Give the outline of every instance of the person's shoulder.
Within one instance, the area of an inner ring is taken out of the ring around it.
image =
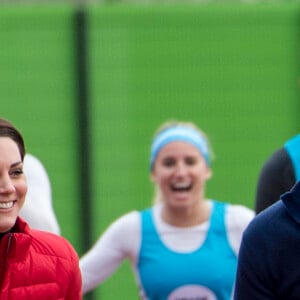
[[[77,254],[74,248],[70,242],[65,238],[56,234],[46,231],[38,230],[34,229],[30,229],[30,235],[32,238],[32,245],[37,251],[47,255],[53,255],[65,259],[72,259],[77,258]]]
[[[291,163],[290,160],[290,158],[284,146],[281,147],[273,152],[268,158],[265,162],[263,168],[265,169],[274,171],[275,170],[280,170],[285,168],[287,163]]]
[[[240,204],[236,204],[224,201],[224,202],[217,200],[209,200],[208,202],[221,205],[224,205],[226,212],[227,216],[229,216],[231,220],[232,219],[251,219],[254,217],[255,213],[253,209],[251,209],[245,205]]]
[[[255,211],[246,206],[238,204],[227,204],[227,211],[226,215],[227,225],[232,229],[237,229],[244,230],[253,219],[255,216]]]
[[[131,211],[129,212],[124,214],[119,217],[114,221],[110,224],[109,228],[115,232],[130,232],[132,233],[139,229],[140,221],[140,212],[138,211]]]
[[[285,220],[287,212],[281,200],[279,200],[256,215],[250,223],[246,231],[247,234],[254,234],[258,233],[260,235],[265,235],[267,236],[273,233],[277,233],[284,228]]]
[[[33,239],[40,243],[45,245],[46,246],[50,246],[50,249],[52,245],[56,245],[60,246],[58,248],[65,247],[70,247],[71,245],[69,241],[65,238],[64,237],[51,232],[35,229],[30,228],[30,234]],[[55,250],[57,247],[54,247]]]
[[[135,222],[139,217],[140,212],[133,210],[135,211],[131,211],[126,213],[122,215],[118,218],[117,218],[115,222],[125,224],[123,223],[128,223]]]
[[[255,214],[254,210],[244,205],[240,204],[228,204],[228,211],[232,214],[236,215],[249,216],[251,219]]]
[[[255,220],[256,218],[256,222],[264,222],[268,220],[272,221],[273,218],[273,221],[275,217],[279,217],[285,210],[285,208],[281,200],[278,200],[273,204],[262,211],[256,215]]]

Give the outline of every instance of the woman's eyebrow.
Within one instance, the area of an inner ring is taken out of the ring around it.
[[[23,163],[21,162],[23,161],[19,161],[17,162],[16,162],[12,164],[11,163],[11,167],[15,167]]]

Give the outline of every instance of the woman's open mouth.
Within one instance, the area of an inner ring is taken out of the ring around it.
[[[0,202],[0,209],[9,209],[13,207],[15,202],[17,201],[10,201],[8,202]]]

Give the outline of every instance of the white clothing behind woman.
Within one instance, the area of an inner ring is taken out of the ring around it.
[[[27,181],[28,189],[24,205],[20,212],[20,216],[29,224],[31,228],[43,230],[52,232],[60,235],[60,228],[53,209],[52,203],[52,199],[51,186],[49,178],[45,169],[42,163],[34,156],[30,154],[26,154],[24,158],[24,163],[23,168]]]

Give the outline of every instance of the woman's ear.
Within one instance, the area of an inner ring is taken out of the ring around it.
[[[207,167],[206,178],[206,180],[208,180],[212,177],[213,173],[211,168]]]

